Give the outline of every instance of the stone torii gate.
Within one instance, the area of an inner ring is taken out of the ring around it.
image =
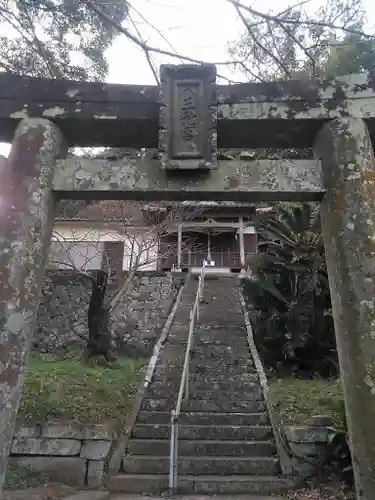
[[[358,499],[375,500],[375,163],[371,139],[375,142],[375,74],[350,75],[329,82],[308,80],[271,83],[216,86],[216,71],[213,65],[161,67],[161,87],[126,86],[26,78],[4,73],[0,75],[0,140],[13,141],[9,159],[0,158],[0,298],[1,320],[0,371],[0,485],[4,478],[22,386],[24,367],[42,286],[54,215],[54,200],[63,198],[80,199],[235,200],[286,200],[321,201],[323,229],[338,349],[350,432]],[[313,147],[316,160],[218,161],[217,144],[220,148]],[[158,148],[155,160],[94,160],[79,158],[64,158],[67,146],[100,146]]]

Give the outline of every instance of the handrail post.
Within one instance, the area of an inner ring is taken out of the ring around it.
[[[174,467],[173,476],[174,492],[177,492],[178,486],[178,442],[179,424],[178,420],[176,420],[175,425],[175,430],[174,451]]]
[[[186,371],[185,388],[185,398],[187,402],[189,398],[189,365],[188,363]],[[190,356],[188,357],[190,358]],[[189,360],[190,363],[190,359]]]
[[[169,488],[172,494],[175,490],[175,479],[176,457],[176,417],[175,410],[171,410],[171,426],[170,445],[170,449],[169,472]]]

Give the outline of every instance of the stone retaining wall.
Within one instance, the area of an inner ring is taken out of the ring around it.
[[[329,440],[329,432],[328,427],[333,424],[329,417],[317,417],[312,419],[311,425],[301,426],[284,426],[285,435],[289,446],[295,456],[292,457],[292,467],[295,474],[301,477],[308,477],[313,476],[318,472],[318,468],[313,465],[322,463],[327,455],[327,448]]]
[[[131,290],[124,296],[116,309],[111,321],[113,336],[113,349],[123,355],[148,358],[151,354],[154,344],[172,307],[181,279],[169,273],[151,273],[138,273],[135,278]],[[75,271],[55,270],[48,271],[46,276],[39,308],[37,322],[33,342],[33,349],[43,352],[47,352],[58,349],[82,348],[85,344],[88,333],[87,328],[87,314],[91,291],[91,281]],[[121,280],[126,279],[126,272],[112,278],[108,286],[108,293],[111,294],[116,288]]]
[[[47,474],[51,480],[58,481],[76,486],[86,486],[92,488],[98,488],[102,485],[106,459],[111,449],[113,438],[112,433],[106,426],[98,425],[91,427],[85,427],[77,425],[52,425],[33,427],[22,427],[17,430],[14,436],[10,458],[11,465]]]

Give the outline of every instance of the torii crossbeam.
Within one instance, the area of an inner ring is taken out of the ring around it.
[[[5,473],[22,385],[23,370],[41,290],[53,224],[53,201],[57,198],[124,199],[277,200],[321,200],[323,229],[339,357],[349,424],[358,499],[369,500],[375,499],[375,402],[375,164],[372,144],[375,140],[375,72],[348,76],[329,81],[311,80],[225,86],[216,86],[216,69],[212,65],[162,66],[160,88],[33,79],[0,74],[0,140],[13,141],[9,159],[0,159],[1,183],[0,290],[1,324],[0,381],[3,403],[0,407],[0,485]],[[219,161],[217,147],[224,148],[313,148],[315,160]],[[65,145],[155,148],[154,160],[91,160],[80,158],[64,158]]]

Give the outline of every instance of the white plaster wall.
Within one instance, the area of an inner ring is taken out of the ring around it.
[[[256,233],[256,229],[255,226],[245,226],[243,230],[243,234],[254,234]]]
[[[157,269],[158,247],[158,243],[157,238],[153,235],[150,236],[147,230],[143,231],[137,228],[134,232],[127,230],[126,233],[112,229],[103,228],[77,227],[70,227],[64,224],[56,224],[54,228],[53,237],[54,241],[59,241],[62,246],[66,247],[66,251],[69,255],[68,260],[74,263],[74,267],[87,270],[100,268],[103,252],[103,242],[108,241],[123,241],[124,247],[123,270],[129,270],[132,261],[139,256],[141,265],[139,266],[138,270],[148,271]]]

